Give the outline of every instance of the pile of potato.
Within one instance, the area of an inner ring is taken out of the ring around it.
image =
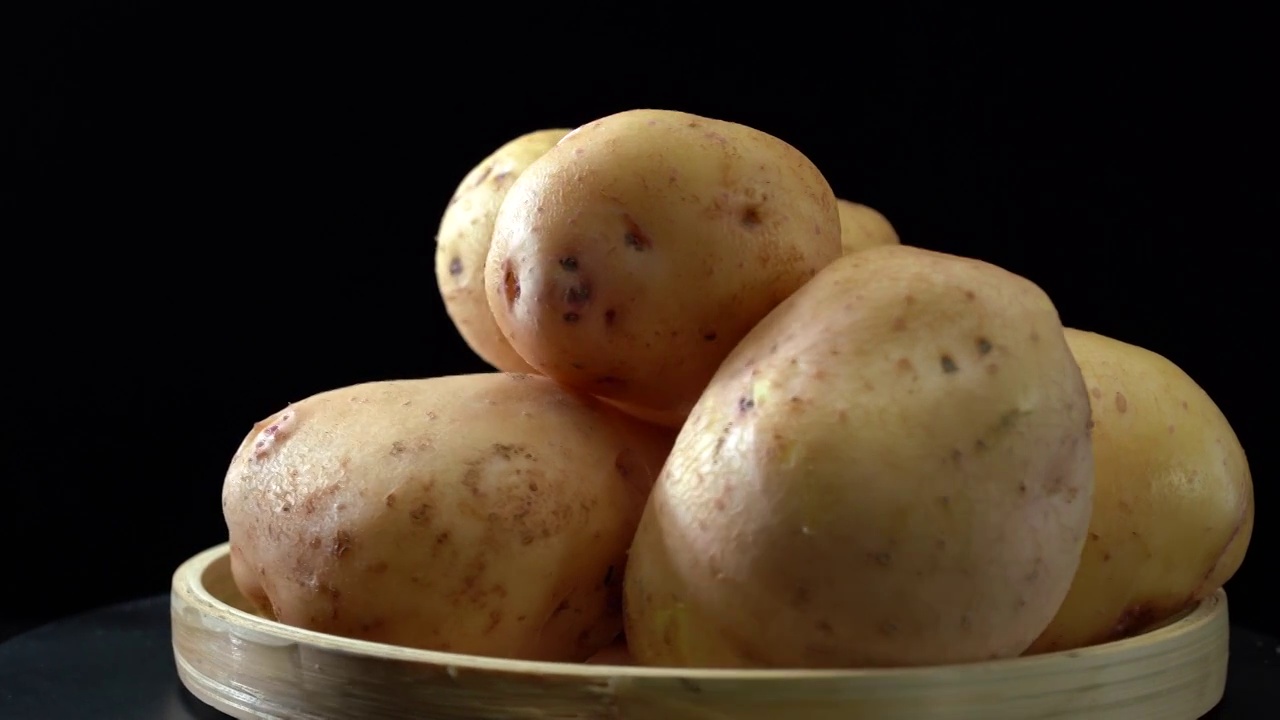
[[[1052,300],[1033,282],[988,263],[902,245],[890,224],[873,209],[837,199],[819,168],[791,145],[751,127],[676,112],[641,110],[611,115],[575,129],[534,132],[503,145],[464,178],[441,221],[436,274],[449,315],[474,352],[502,372],[372,383],[332,390],[292,404],[256,425],[232,460],[222,495],[236,585],[265,615],[294,626],[385,643],[498,657],[674,666],[832,668],[958,663],[1079,647],[1124,637],[1166,620],[1222,586],[1241,565],[1253,524],[1252,482],[1243,449],[1216,404],[1176,365],[1148,350],[1062,325]]]

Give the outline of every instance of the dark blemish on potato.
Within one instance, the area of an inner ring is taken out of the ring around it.
[[[817,631],[827,637],[833,637],[835,633],[833,628],[827,620],[818,620],[814,626]]]
[[[718,334],[714,331],[709,331],[703,333],[703,339],[709,342],[717,340]]]
[[[896,332],[900,332],[905,330],[907,325],[905,317],[900,316],[895,319],[892,324],[891,329]]]
[[[717,439],[713,449],[713,456],[718,457],[721,452],[726,441],[726,435],[720,435]]]
[[[588,302],[591,297],[591,287],[589,283],[581,281],[578,285],[572,286],[566,289],[564,295],[565,302],[574,306],[580,306]]]
[[[386,561],[378,561],[368,566],[368,572],[375,574],[380,574],[386,572],[389,566]]]
[[[1184,400],[1184,401],[1181,402],[1181,406],[1184,411],[1189,411],[1189,407],[1188,402]]]
[[[738,407],[739,411],[744,412],[748,411],[756,406],[754,402],[750,397],[742,396],[738,402]]]
[[[904,302],[908,305],[912,305],[916,302],[916,298],[911,294],[907,294],[904,299]],[[862,300],[862,296],[860,295],[855,299]]]
[[[978,452],[985,451],[988,447],[985,441],[981,439],[974,442],[974,450]]]
[[[884,621],[879,625],[878,629],[881,634],[887,636],[894,636],[898,631],[898,626],[894,623],[890,621]]]
[[[511,460],[515,456],[527,452],[523,446],[503,443],[493,443],[492,448],[495,455],[505,460]]]
[[[1030,341],[1034,344],[1038,343],[1040,339],[1039,333],[1035,331],[1032,331],[1029,337]]]
[[[609,565],[606,571],[603,581],[603,585],[609,585],[613,580],[615,572],[615,569],[614,565]]]
[[[566,598],[559,603],[556,607],[550,617],[553,618],[562,613],[570,609],[570,604],[568,598]]]
[[[910,372],[914,371],[914,367],[911,361],[907,358],[903,357],[898,359],[895,364],[896,369],[901,372]]]
[[[751,228],[758,226],[763,222],[758,207],[754,206],[749,206],[742,211],[740,218],[742,225],[746,227]]]
[[[1115,393],[1115,405],[1118,412],[1122,414],[1126,412],[1128,407],[1127,398],[1120,392]]]
[[[599,385],[619,386],[627,384],[622,378],[610,375],[604,375],[606,376],[601,376],[595,379],[595,383]]]
[[[537,492],[539,489],[538,483],[534,480],[530,480],[527,485],[528,489],[533,492]]]
[[[521,536],[521,544],[526,546],[532,544],[534,541],[534,536],[530,534],[525,534]]]
[[[792,601],[794,607],[801,608],[807,605],[810,601],[811,597],[809,589],[804,586],[799,586],[794,590]]]
[[[1100,535],[1095,532],[1088,532],[1088,540],[1096,542],[1100,539]]]
[[[886,552],[879,552],[877,553],[869,554],[868,558],[880,566],[886,566],[890,565],[892,558],[890,553]]]
[[[979,337],[976,341],[976,345],[978,353],[984,356],[992,351],[993,347],[992,343],[986,337]]]
[[[727,505],[725,501],[722,496],[717,496],[713,501],[713,507],[717,512],[722,512],[726,509]]]
[[[576,312],[571,311],[563,314],[562,319],[567,323],[572,324],[578,322],[580,319],[580,315]]]
[[[391,447],[390,454],[393,456],[397,456],[405,452],[406,448],[403,442],[399,441],[394,441]]]
[[[449,272],[451,276],[457,277],[463,272],[463,265],[461,259],[458,257],[453,257],[449,265]]]
[[[940,359],[941,368],[944,373],[950,374],[958,371],[958,367],[952,358],[948,355],[943,355]]]
[[[1102,558],[1103,562],[1109,562],[1112,556],[1110,552],[1108,550],[1106,553],[1105,551]]]
[[[963,452],[957,448],[953,448],[950,454],[951,461],[955,464],[960,464],[963,458]]]
[[[652,245],[651,239],[645,234],[638,224],[629,214],[623,217],[626,228],[624,236],[624,241],[627,246],[638,252],[642,252],[650,248]]]
[[[560,259],[559,264],[562,269],[570,272],[574,272],[578,270],[578,262],[576,257],[572,256],[567,256]]]
[[[318,537],[312,537],[308,543],[310,548],[314,550],[320,548],[322,544],[322,540]]]
[[[349,532],[340,529],[336,532],[331,545],[330,551],[333,557],[341,559],[350,549],[352,544],[352,538]]]
[[[499,625],[502,619],[502,615],[501,611],[495,609],[490,611],[488,624],[484,632],[487,634],[493,632]]]
[[[616,310],[612,308],[608,308],[604,314],[604,318],[605,324],[610,326],[614,324],[617,314]]]
[[[292,508],[291,504],[286,503],[281,506],[281,512],[286,513],[291,512]]]
[[[1091,418],[1086,422],[1086,432],[1091,431],[1096,425],[1096,421]]]
[[[442,545],[447,543],[450,539],[450,531],[443,531],[435,536],[435,543],[438,545]]]
[[[581,370],[585,369],[585,364],[578,362],[571,362],[570,364],[573,369],[577,370]]]
[[[1090,394],[1096,399],[1101,399],[1103,394],[1101,388],[1095,386],[1090,390]]]
[[[1112,639],[1118,639],[1129,636],[1147,628],[1158,620],[1163,613],[1159,612],[1156,607],[1148,603],[1140,603],[1126,608],[1117,619],[1112,629]]]
[[[431,509],[429,504],[423,503],[417,506],[410,511],[410,517],[414,522],[421,523],[425,521],[429,514]]]
[[[1018,490],[1020,494],[1026,494],[1028,489],[1026,483],[1021,480],[1018,484]]]
[[[695,121],[689,121],[686,126],[691,129],[695,129],[701,126],[699,122]]]
[[[474,182],[473,186],[478,186],[484,182],[489,176],[492,172],[494,166],[486,166],[481,173]]]
[[[504,277],[504,293],[508,304],[512,304],[519,300],[521,296],[521,286],[514,272],[510,268],[508,262],[508,267],[505,272]]]

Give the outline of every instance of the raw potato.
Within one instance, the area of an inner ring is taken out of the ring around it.
[[[323,393],[294,404],[257,425],[236,454],[224,482],[223,507],[230,536],[232,569],[240,591],[283,623],[328,633],[413,647],[512,658],[582,661],[613,641],[621,629],[620,588],[625,554],[651,484],[669,449],[672,433],[638,422],[587,397],[571,394],[543,377],[494,373],[358,385]]]
[[[529,366],[510,346],[493,321],[484,289],[484,265],[489,250],[495,216],[502,201],[514,181],[528,166],[568,133],[569,129],[548,129],[525,134],[503,145],[469,172],[457,188],[443,215],[436,238],[435,273],[447,313],[471,349],[491,366],[506,372],[530,372]]]
[[[868,249],[839,259],[769,315],[728,357],[688,419],[655,486],[630,553],[624,593],[627,637],[634,659],[644,665],[817,668],[941,664],[1017,656],[1043,631],[1068,591],[1088,528],[1093,487],[1088,396],[1051,300],[1031,282],[990,264],[903,246]]]
[[[840,224],[834,195],[820,171],[799,151],[775,137],[745,126],[677,112],[638,109],[605,117],[575,130],[533,164],[516,181],[500,208],[486,269],[490,305],[497,324],[519,354],[535,369],[569,386],[668,418],[668,424],[679,425],[727,352],[766,314],[840,254]]]
[[[844,255],[883,245],[898,245],[900,241],[896,231],[883,214],[868,206],[838,198],[838,208],[841,226],[841,240]]]
[[[1031,649],[1036,652],[1075,648],[1118,639],[1167,619],[1221,587],[1239,569],[1251,537],[1254,515],[1252,480],[1245,454],[1229,423],[1210,397],[1181,368],[1154,352],[1101,335],[1068,329],[1065,334],[1090,389],[1094,426],[1092,431],[1096,478],[1093,515],[1088,540],[1072,588],[1057,615]]]

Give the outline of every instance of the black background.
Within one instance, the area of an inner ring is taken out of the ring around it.
[[[291,11],[180,3],[70,4],[4,24],[14,78],[5,174],[13,174],[3,219],[8,378],[0,512],[0,613],[11,628],[166,589],[179,562],[225,537],[218,496],[227,460],[255,421],[314,392],[363,381],[484,370],[446,319],[433,276],[433,235],[445,204],[462,175],[498,145],[531,129],[573,125],[636,106],[678,109],[754,125],[796,145],[821,167],[839,195],[875,206],[891,219],[907,243],[989,260],[1035,280],[1054,297],[1065,322],[1151,348],[1178,363],[1216,399],[1243,441],[1255,478],[1258,518],[1249,558],[1229,589],[1235,621],[1277,633],[1267,572],[1276,540],[1270,407],[1274,406],[1275,203],[1271,57],[1256,19],[1191,16],[1015,19],[927,14],[883,23],[842,4],[794,21],[759,9],[554,8],[448,7],[392,11],[365,4]]]

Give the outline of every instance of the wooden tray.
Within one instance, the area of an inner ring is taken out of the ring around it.
[[[409,649],[304,631],[257,616],[236,589],[231,576],[228,546],[223,544],[191,558],[175,572],[172,595],[173,648],[180,679],[193,694],[220,711],[241,719],[277,718],[293,720],[518,719],[771,720],[815,720],[869,718],[880,720],[1079,718],[1093,720],[1194,720],[1210,710],[1222,697],[1226,677],[1229,631],[1226,595],[1220,591],[1169,624],[1134,638],[1081,650],[993,662],[902,670],[818,671],[695,671],[613,666],[521,662]]]

